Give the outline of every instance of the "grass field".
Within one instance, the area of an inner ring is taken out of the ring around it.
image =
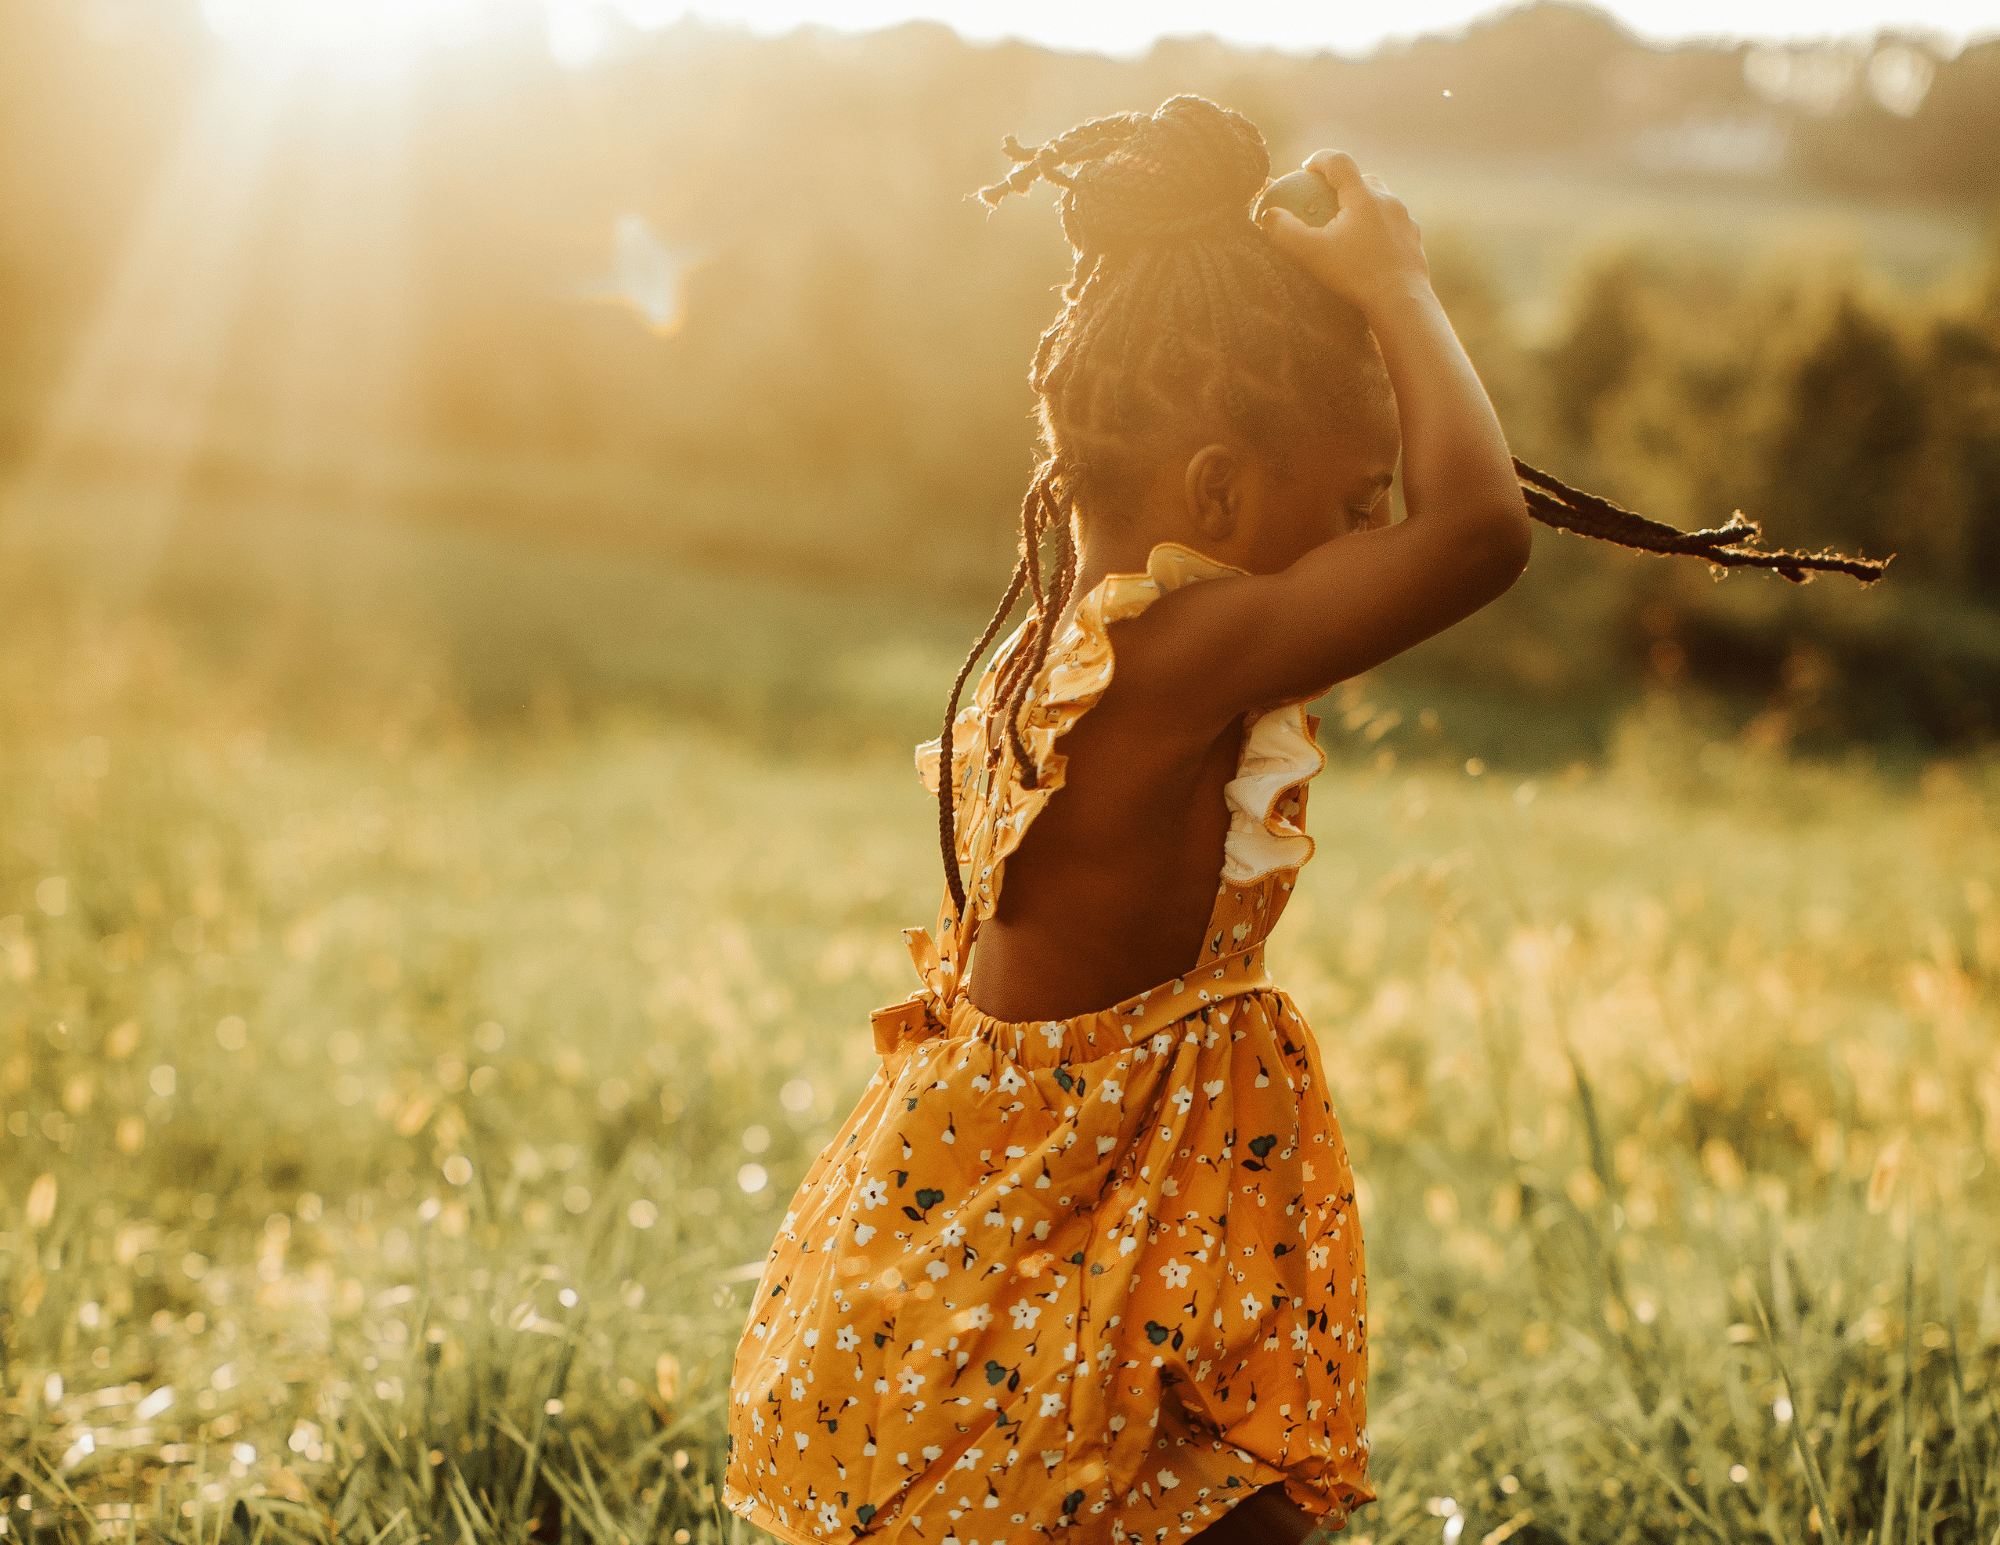
[[[781,1202],[871,1070],[865,1011],[913,984],[895,931],[932,911],[935,831],[902,750],[807,756],[668,717],[571,719],[554,704],[503,729],[471,721],[426,673],[308,726],[241,682],[190,666],[164,634],[125,629],[70,648],[0,646],[0,1378],[0,1533],[46,1539],[722,1541],[745,1537],[716,1507],[728,1356]],[[1530,784],[1403,751],[1357,687],[1322,729],[1336,756],[1312,807],[1320,846],[1272,959],[1318,1030],[1356,1158],[1372,1267],[1372,1412],[1381,1500],[1349,1532],[1386,1542],[2000,1539],[2000,1136],[2000,764],[1946,764],[1913,781],[1788,764],[1695,734],[1664,702],[1629,721],[1607,766]]]

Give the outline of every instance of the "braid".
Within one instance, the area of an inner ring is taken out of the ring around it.
[[[1067,188],[1072,185],[1071,179],[1061,173],[1060,167],[1097,158],[1131,137],[1144,116],[1127,112],[1081,123],[1043,146],[1025,150],[1011,134],[1003,138],[1003,150],[1018,166],[998,184],[980,190],[979,197],[990,208],[996,208],[1009,193],[1026,194],[1039,179]]]
[[[1698,556],[1721,568],[1748,567],[1773,570],[1792,583],[1805,583],[1812,572],[1839,572],[1870,584],[1881,577],[1891,559],[1872,560],[1828,552],[1810,554],[1781,550],[1774,553],[1757,549],[1762,527],[1737,512],[1723,526],[1690,533],[1623,509],[1602,498],[1571,488],[1551,475],[1516,459],[1514,464],[1530,514],[1544,524],[1636,550],[1666,555]]]
[[[972,670],[999,631],[1018,600],[1025,581],[1028,559],[1022,556],[994,616],[958,671],[948,700],[941,733],[938,789],[940,840],[948,885],[956,907],[962,912],[966,898],[958,868],[955,822],[956,777],[953,765],[954,722],[963,687]]]
[[[1030,370],[1044,455],[1021,505],[1021,557],[1000,608],[954,684],[941,748],[940,827],[950,893],[963,909],[950,793],[951,722],[965,679],[1026,588],[1034,606],[1017,645],[1000,665],[992,699],[1027,787],[1037,782],[1020,723],[1076,583],[1075,511],[1116,505],[1107,497],[1146,471],[1169,438],[1190,423],[1215,423],[1278,455],[1302,428],[1341,423],[1360,402],[1383,399],[1389,389],[1380,354],[1362,316],[1275,247],[1250,217],[1270,171],[1265,142],[1249,120],[1199,97],[1183,95],[1147,114],[1124,113],[1088,120],[1035,147],[1003,141],[1013,169],[978,195],[989,210],[1045,181],[1053,186],[1074,262],[1059,314],[1038,340]],[[1836,554],[1762,550],[1759,527],[1738,515],[1717,529],[1688,533],[1632,513],[1515,461],[1528,512],[1542,523],[1641,551],[1699,557],[1722,568],[1757,567],[1801,583],[1814,572],[1840,572],[1871,583],[1887,563]],[[1042,543],[1054,535],[1053,571],[1044,583]],[[998,725],[988,725],[989,758],[1003,745]]]
[[[1005,714],[1008,732],[1023,785],[1031,789],[1038,786],[1039,774],[1024,742],[1019,724],[1027,697],[1046,660],[1056,626],[1074,583],[1075,565],[1073,522],[1066,513],[1060,521],[1055,571],[1046,607],[1033,619],[1033,648],[1023,668],[1017,673],[1011,693],[1006,697]]]
[[[1040,575],[1040,543],[1045,524],[1044,517],[1053,509],[1048,493],[1054,475],[1052,467],[1046,463],[1038,469],[1023,506],[1021,551],[1029,582],[1033,586],[1034,606],[1025,626],[1022,643],[1001,663],[994,691],[995,714],[1002,713],[1032,655],[1032,641],[1046,607]],[[997,765],[1003,745],[994,721],[988,728],[988,766]],[[1013,744],[1026,755],[1016,736]]]

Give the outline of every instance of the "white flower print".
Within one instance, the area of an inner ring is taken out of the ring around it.
[[[728,1504],[750,1522],[815,1545],[853,1545],[852,1534],[917,1529],[934,1545],[1022,1545],[1039,1525],[1138,1544],[1214,1521],[1224,1478],[1249,1464],[1226,1444],[1159,1445],[1151,1423],[1170,1380],[1185,1377],[1206,1400],[1248,1401],[1291,1436],[1290,1458],[1322,1469],[1329,1488],[1364,1480],[1362,1326],[1332,1327],[1332,1311],[1360,1298],[1361,1242],[1349,1197],[1353,1186],[1316,1048],[1254,954],[1275,918],[1294,889],[1288,869],[1217,893],[1196,971],[1102,1015],[1014,1024],[988,1039],[920,1036],[915,1009],[896,1016],[899,1040],[779,1227],[736,1364]],[[962,718],[960,847],[974,904],[989,913],[1002,894],[1000,859],[975,856],[996,837],[1017,839],[1046,800],[1014,797],[1004,772],[987,779],[987,732],[1000,721],[991,673]],[[1110,679],[1102,616],[1085,615],[1074,664],[1040,676],[1028,717],[1040,753],[1066,725],[1063,700]],[[1310,777],[1303,710],[1266,715],[1257,750]],[[914,951],[935,994],[967,971],[947,907],[947,934]],[[1117,1477],[1090,1471],[1064,1445],[1071,1425],[1095,1448],[1131,1439]],[[1113,587],[1119,608],[1172,587],[1136,576]],[[893,1481],[927,1504],[919,1526],[888,1493]],[[1224,1213],[1241,1212],[1252,1228],[1224,1239]],[[1096,1301],[1115,1282],[1119,1323]]]
[[[797,1448],[802,1452],[809,1447],[810,1439],[810,1433],[803,1431],[796,1431],[794,1435]]]

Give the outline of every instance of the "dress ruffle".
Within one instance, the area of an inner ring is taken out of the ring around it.
[[[1230,823],[1223,870],[1198,956],[1181,974],[1104,1009],[1053,1021],[996,1021],[961,994],[955,954],[973,935],[947,895],[938,934],[907,933],[922,989],[872,1017],[882,1068],[805,1178],[781,1221],[732,1370],[727,1506],[792,1545],[1011,1545],[1068,1536],[1095,1545],[1190,1540],[1240,1502],[1276,1484],[1327,1530],[1374,1496],[1367,1479],[1365,1259],[1351,1171],[1314,1035],[1265,970],[1263,948],[1313,847],[1304,833],[1306,784],[1325,765],[1298,705],[1250,714],[1226,800]],[[1023,732],[1038,787],[986,766],[999,667],[989,668],[953,731],[960,862],[979,866],[967,890],[987,916],[1022,832],[1066,779],[1060,739],[1109,687],[1114,664],[1109,629],[1181,586],[1238,572],[1179,546],[1160,546],[1142,574],[1111,576],[1085,596],[1032,687]],[[941,756],[935,743],[918,756],[934,790]]]
[[[972,862],[971,835],[982,827],[985,801],[993,801],[994,840],[989,857],[968,885],[968,899],[983,920],[997,905],[999,868],[1020,843],[1033,819],[1064,784],[1067,762],[1057,743],[1108,690],[1116,666],[1109,625],[1138,616],[1163,596],[1193,583],[1245,574],[1179,544],[1165,543],[1151,549],[1145,573],[1108,575],[1083,598],[1028,693],[1021,736],[1038,777],[1033,789],[1011,776],[1001,788],[983,789],[987,748],[985,729],[994,714],[998,670],[986,671],[971,703],[954,720],[953,774],[958,786],[960,862]],[[1245,886],[1282,869],[1297,869],[1311,859],[1315,845],[1301,827],[1298,790],[1326,765],[1303,706],[1295,704],[1250,712],[1236,776],[1224,787],[1231,823],[1225,840],[1223,881]],[[942,741],[935,739],[916,748],[917,767],[927,790],[937,792]],[[1004,661],[1023,641],[1023,628],[1009,637],[996,658]]]

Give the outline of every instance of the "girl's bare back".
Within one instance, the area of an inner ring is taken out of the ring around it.
[[[995,913],[980,932],[970,993],[980,1010],[1005,1020],[1056,1019],[1108,1006],[1186,971],[1197,957],[1217,887],[1229,821],[1223,788],[1236,774],[1242,736],[1240,722],[1205,740],[1168,732],[1115,674],[1104,698],[1061,743],[1069,760],[1065,782],[1008,861],[1008,880]],[[1111,635],[1122,654],[1136,645],[1128,626],[1115,625]]]

